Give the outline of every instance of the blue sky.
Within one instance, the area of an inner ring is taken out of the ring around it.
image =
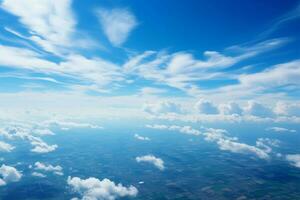
[[[227,1],[152,1],[148,2],[136,1],[78,1],[74,0],[52,1],[35,1],[21,2],[14,0],[1,0],[0,13],[1,22],[0,37],[1,44],[0,49],[0,89],[3,109],[14,108],[14,112],[35,109],[40,106],[49,110],[58,109],[55,113],[67,107],[83,105],[85,110],[104,109],[113,108],[118,112],[118,108],[138,110],[148,104],[164,107],[174,103],[184,107],[191,107],[199,101],[208,103],[218,110],[215,114],[221,114],[220,105],[236,102],[245,114],[245,108],[256,104],[269,107],[273,113],[277,104],[291,104],[299,108],[300,47],[299,37],[300,1],[248,1],[241,3],[235,0]]]

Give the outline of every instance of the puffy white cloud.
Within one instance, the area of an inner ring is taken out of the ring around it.
[[[297,131],[293,129],[289,129],[281,127],[275,127],[277,126],[273,127],[269,127],[265,129],[268,131],[281,132],[289,132],[294,133]]]
[[[22,1],[14,0],[4,0],[1,4],[1,8],[19,17],[20,22],[28,28],[31,36],[27,38],[33,41],[47,51],[51,52],[56,53],[63,47],[69,47],[74,44],[74,40],[72,40],[72,36],[76,23],[76,22],[71,9],[72,0],[45,0],[41,1],[37,0]]]
[[[138,191],[136,187],[132,186],[126,187],[121,184],[116,184],[108,179],[99,180],[99,179],[93,177],[86,179],[82,179],[78,177],[68,177],[67,182],[69,186],[71,186],[74,191],[82,195],[82,200],[114,200],[120,197],[135,197],[138,193]],[[79,198],[74,198],[77,199]]]
[[[9,144],[2,141],[0,141],[0,152],[11,152],[15,147]]]
[[[300,115],[300,103],[294,102],[277,102],[275,108],[274,107],[274,112],[279,115],[290,116],[294,116],[299,117]]]
[[[231,102],[227,104],[223,104],[219,105],[220,114],[221,113],[225,115],[234,115],[232,114],[242,115],[243,111],[241,107],[240,108],[239,104],[232,102]]]
[[[3,164],[0,168],[0,176],[3,178],[0,178],[0,186],[6,185],[7,183],[14,182],[18,182],[21,178],[22,177],[22,173],[17,170],[16,168],[9,166]]]
[[[273,117],[274,115],[273,111],[269,108],[265,106],[264,105],[257,102],[251,101],[249,101],[247,106],[245,108],[245,112],[246,114],[260,117]]]
[[[290,155],[286,155],[287,162],[288,160],[291,164],[292,165],[296,167],[300,168],[300,154],[288,154]]]
[[[58,145],[54,144],[55,145],[50,145],[46,143],[42,140],[40,138],[34,137],[30,136],[32,137],[28,137],[32,146],[35,147],[30,151],[37,153],[48,153],[53,151],[57,149],[55,148],[58,148]]]
[[[144,137],[137,134],[135,134],[134,137],[139,140],[148,141],[151,139],[148,137]]]
[[[104,9],[99,9],[98,12],[99,19],[105,34],[111,43],[116,46],[119,46],[124,43],[129,35],[130,32],[134,29],[137,24],[137,22],[135,16],[130,12],[126,9],[114,9],[110,10]]]
[[[35,166],[35,170],[39,170],[49,172],[53,172],[55,174],[59,175],[63,175],[63,171],[62,173],[63,168],[60,166],[59,165],[55,166],[54,166],[50,164],[49,165],[39,162],[37,162],[33,165]]]
[[[143,112],[144,111],[151,114],[156,115],[164,114],[169,113],[181,113],[182,111],[181,105],[173,102],[167,101],[162,101],[160,102],[148,104],[144,104],[143,108]]]
[[[152,164],[160,170],[164,170],[165,169],[164,162],[163,160],[152,155],[146,155],[144,156],[136,157],[136,161],[139,162],[145,162],[150,163]]]
[[[196,102],[195,107],[195,108],[199,113],[204,114],[218,114],[219,112],[218,108],[211,102],[203,99],[200,99],[200,100]]]
[[[33,147],[34,148],[30,150],[33,152],[38,153],[46,153],[54,151],[58,146],[56,144],[52,145],[50,145],[45,142],[39,137],[38,137],[31,135],[32,130],[34,132],[35,129],[28,125],[28,126],[21,124],[17,124],[15,125],[9,126],[2,130],[5,134],[8,139],[19,139],[28,141]]]

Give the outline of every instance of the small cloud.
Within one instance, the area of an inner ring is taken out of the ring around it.
[[[249,115],[260,117],[270,117],[274,116],[274,115],[273,111],[269,108],[264,106],[264,105],[257,102],[251,101],[249,101],[247,107],[245,109],[245,113]]]
[[[293,129],[289,129],[281,127],[270,127],[265,129],[268,131],[281,132],[289,132],[294,133],[297,131]]]
[[[129,35],[129,34],[137,25],[137,21],[135,17],[131,12],[126,9],[114,9],[110,10],[106,9],[99,9],[97,13],[104,32],[110,42],[115,46],[119,46],[123,44],[126,40]]]
[[[199,113],[204,114],[219,114],[219,110],[218,110],[217,106],[215,106],[212,102],[202,99],[201,99],[195,104],[195,108]]]
[[[152,155],[144,155],[146,156],[136,157],[136,160],[138,163],[143,162],[151,163],[152,164],[160,170],[161,170],[161,171],[165,169],[164,162],[163,160]]]
[[[144,104],[143,109],[144,112],[154,115],[157,115],[171,113],[181,113],[182,111],[181,105],[173,102],[167,101],[162,101],[160,102],[148,104]]]
[[[22,175],[23,174],[16,169],[16,168],[9,166],[3,164],[0,168],[0,177],[1,175],[0,182],[0,186],[6,185],[8,183],[13,182],[17,182],[21,179]]]
[[[286,156],[287,162],[288,160],[291,164],[292,165],[298,168],[300,168],[300,154],[289,154]]]
[[[48,172],[52,172],[57,175],[61,175],[59,176],[63,175],[63,171],[62,173],[63,168],[60,166],[59,165],[55,166],[49,164],[49,165],[39,162],[37,162],[33,165],[35,165],[35,170],[38,170]]]
[[[82,195],[82,199],[104,200],[113,200],[118,198],[127,197],[135,197],[138,193],[138,191],[136,187],[132,186],[126,187],[121,184],[116,184],[112,181],[108,179],[99,180],[99,179],[92,177],[91,177],[87,179],[82,179],[78,177],[68,177],[67,181],[68,185],[72,187],[73,190],[81,195]],[[73,199],[77,199],[79,198],[75,198]]]
[[[150,138],[141,136],[137,134],[135,134],[134,137],[139,140],[150,141]]]
[[[153,125],[146,125],[147,128],[162,130],[179,131],[181,133],[187,134],[190,135],[199,135],[202,133],[199,130],[195,129],[190,126],[186,126],[170,125],[171,126],[160,124],[155,124]]]
[[[11,152],[15,147],[9,144],[2,141],[0,141],[0,152]]]
[[[32,176],[43,178],[44,178],[47,176],[43,174],[38,172],[34,172],[33,171]]]

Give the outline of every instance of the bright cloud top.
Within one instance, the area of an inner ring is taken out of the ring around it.
[[[0,182],[0,186],[6,185],[7,184],[11,182],[17,182],[21,179],[22,175],[23,174],[16,169],[16,168],[9,166],[3,164],[0,168],[0,177],[1,175]]]
[[[91,177],[91,178],[86,179],[82,179],[78,177],[68,177],[67,183],[74,191],[82,195],[82,200],[90,199],[97,200],[114,200],[118,198],[125,197],[135,197],[138,193],[138,189],[133,186],[126,187],[121,184],[116,184],[108,179],[99,180],[99,179]]]
[[[143,162],[149,163],[154,165],[157,168],[162,171],[165,169],[164,162],[163,160],[152,155],[144,155],[146,156],[142,156],[136,157],[136,160],[138,163]]]

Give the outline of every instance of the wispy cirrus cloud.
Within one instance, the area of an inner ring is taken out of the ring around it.
[[[106,36],[111,43],[111,44],[115,46],[119,46],[123,44],[127,39],[130,33],[137,25],[137,21],[135,17],[129,10],[125,9],[115,8],[117,9],[106,9],[102,8],[97,10],[97,13],[104,32]]]
[[[18,16],[21,23],[28,28],[28,32],[26,38],[34,42],[45,50],[49,52],[55,53],[59,53],[63,48],[68,47],[74,44],[72,40],[73,33],[75,32],[76,20],[74,15],[72,11],[72,0],[44,0],[46,1],[31,0],[24,2],[25,1],[9,0],[4,0],[1,4],[1,8],[12,14]]]

